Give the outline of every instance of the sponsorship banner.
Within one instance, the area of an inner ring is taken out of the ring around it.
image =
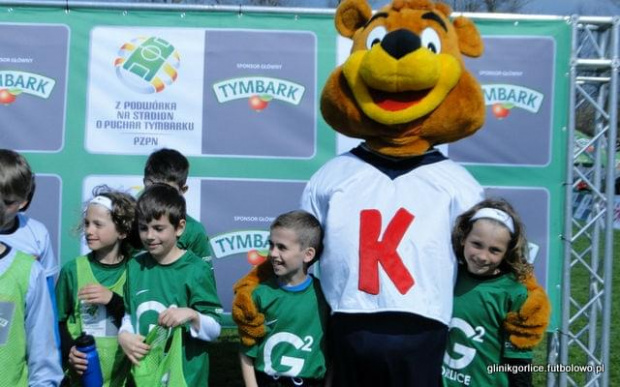
[[[22,24],[0,23],[0,106],[4,107],[0,112],[1,127],[0,136],[0,146],[23,151],[35,151],[58,152],[63,148],[64,141],[68,72],[70,33],[68,26],[64,25]]]
[[[314,172],[334,156],[357,145],[359,141],[336,134],[320,117],[320,91],[333,68],[344,61],[350,50],[350,41],[336,35],[332,13],[300,14],[289,8],[277,13],[236,11],[113,9],[36,7],[23,5],[0,11],[0,147],[18,150],[26,156],[37,174],[37,193],[28,214],[46,223],[63,264],[86,250],[81,237],[73,231],[81,220],[83,203],[90,198],[94,187],[103,183],[138,195],[143,188],[142,173],[148,153],[164,147],[177,149],[188,157],[191,167],[187,199],[189,214],[202,222],[210,238],[218,289],[226,312],[230,311],[232,284],[265,257],[269,224],[278,214],[298,207],[302,189]],[[569,79],[570,26],[558,17],[544,20],[475,19],[487,49],[481,58],[466,58],[466,65],[482,85],[487,107],[485,127],[471,138],[439,147],[442,152],[464,165],[486,187],[488,196],[505,196],[515,204],[526,223],[537,276],[546,287],[554,304],[559,306],[562,247],[559,237],[564,219],[563,191]],[[555,306],[551,330],[558,326],[560,308]]]
[[[485,36],[484,40],[485,48],[484,60],[479,59],[466,61],[468,67],[481,83],[487,108],[484,128],[468,138],[448,146],[450,158],[463,163],[493,165],[546,167],[551,162],[551,153],[553,94],[555,71],[555,40],[549,36],[499,36],[495,37]],[[516,62],[515,57],[523,59]]]

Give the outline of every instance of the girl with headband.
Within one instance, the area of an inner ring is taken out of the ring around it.
[[[104,386],[124,386],[129,370],[129,365],[117,341],[118,332],[124,312],[123,289],[126,278],[126,264],[132,253],[132,247],[129,241],[134,226],[136,202],[134,198],[129,194],[113,190],[106,186],[97,186],[93,191],[93,198],[87,202],[79,230],[83,233],[90,251],[87,255],[78,257],[62,266],[56,290],[58,305],[62,352],[64,366],[71,385],[80,385],[79,377],[87,368],[86,354],[77,350],[74,341],[83,332],[94,336],[99,354],[104,381]]]
[[[524,226],[516,212],[509,203],[501,199],[485,199],[458,217],[452,233],[453,249],[460,265],[455,289],[453,312],[442,372],[444,386],[531,386],[531,367],[532,351],[519,349],[512,344],[503,328],[504,317],[510,312],[519,310],[527,297],[527,290],[523,282],[534,269],[528,261],[528,245],[526,240]]]

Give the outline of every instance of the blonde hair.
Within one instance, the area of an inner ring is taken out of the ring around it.
[[[528,262],[529,250],[525,232],[525,227],[517,213],[514,209],[505,199],[497,198],[493,198],[483,200],[459,216],[456,220],[452,235],[452,248],[460,264],[465,262],[463,245],[465,240],[473,228],[473,225],[478,219],[472,221],[472,218],[477,211],[483,208],[491,208],[500,210],[506,213],[512,218],[514,225],[514,232],[510,232],[505,224],[495,219],[483,217],[482,219],[488,220],[504,227],[509,231],[511,237],[505,254],[499,267],[504,272],[510,272],[514,274],[518,280],[523,280],[533,272],[533,266]]]

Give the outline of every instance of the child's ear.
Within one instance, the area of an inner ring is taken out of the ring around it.
[[[27,199],[23,201],[19,204],[19,211],[20,211],[26,207],[29,203],[29,200]]]
[[[306,263],[310,263],[314,258],[316,254],[316,252],[315,248],[311,247],[307,247],[305,252],[304,255],[304,262]]]
[[[178,226],[176,228],[176,236],[179,237],[182,235],[185,229],[186,225],[186,221],[185,219],[181,219],[179,222]]]

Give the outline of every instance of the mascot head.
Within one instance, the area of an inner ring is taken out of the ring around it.
[[[422,154],[435,144],[452,142],[472,134],[483,125],[485,110],[483,94],[477,81],[464,67],[463,55],[476,58],[482,54],[483,42],[474,24],[463,16],[450,21],[451,8],[447,5],[426,0],[395,0],[374,14],[365,0],[344,0],[336,11],[335,22],[338,33],[353,40],[352,52],[345,62],[330,75],[321,97],[321,112],[328,124],[344,135],[363,139],[375,151],[388,156],[404,157]]]

